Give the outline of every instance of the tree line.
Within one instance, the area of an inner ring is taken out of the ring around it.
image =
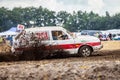
[[[109,12],[106,11],[106,15],[105,16],[101,16],[91,11],[92,12],[87,13],[86,11],[84,12],[80,11],[80,10],[76,12],[70,13],[69,13],[65,11],[61,11],[57,12],[49,10],[40,6],[39,8],[31,7],[22,8],[20,7],[13,8],[12,10],[2,7],[0,9],[0,32],[10,29],[11,27],[15,27],[19,24],[23,24],[24,25],[28,28],[32,26],[39,26],[37,27],[46,26],[55,26],[59,25],[62,26],[71,31],[84,30],[100,30],[115,29],[119,29],[120,27],[120,13],[118,13],[112,16],[110,16]]]

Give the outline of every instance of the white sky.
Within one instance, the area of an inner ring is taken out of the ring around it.
[[[62,10],[72,13],[73,11],[77,11],[80,10],[89,12],[92,11],[101,15],[105,15],[106,10],[107,11],[111,14],[109,15],[114,15],[116,13],[120,13],[120,0],[0,0],[0,7],[4,7],[12,9],[12,8],[17,7],[27,7],[32,6],[37,7],[41,6],[57,12]]]

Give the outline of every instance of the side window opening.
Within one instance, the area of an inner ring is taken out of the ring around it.
[[[68,37],[64,32],[60,31],[52,31],[52,34],[53,40],[63,40],[68,39]]]

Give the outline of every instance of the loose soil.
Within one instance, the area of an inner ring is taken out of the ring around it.
[[[84,57],[86,58],[76,56],[76,55],[69,56],[64,58],[59,56],[60,57],[54,57],[40,60],[36,61],[21,61],[3,62],[5,61],[0,62],[0,80],[119,80],[120,78],[120,42],[118,41],[106,41],[102,42],[102,43],[104,47],[96,54],[89,57]],[[15,58],[15,57],[16,56],[12,57]]]

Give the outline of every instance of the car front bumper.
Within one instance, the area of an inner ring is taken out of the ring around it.
[[[101,45],[95,46],[93,46],[93,52],[99,51],[99,50],[103,48],[103,47],[102,43]]]

